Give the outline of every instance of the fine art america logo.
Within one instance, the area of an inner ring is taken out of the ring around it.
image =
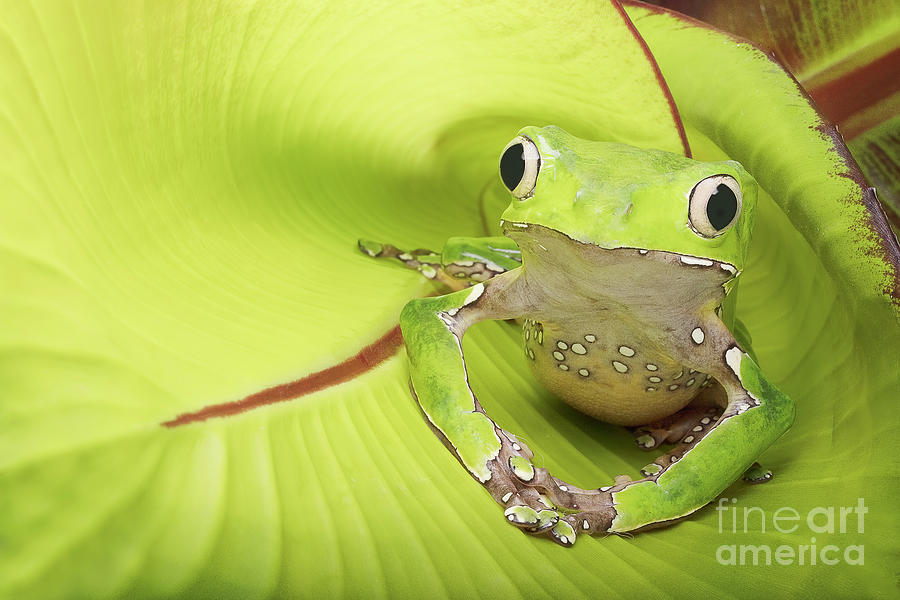
[[[864,565],[864,545],[841,545],[817,543],[816,535],[849,534],[854,537],[864,533],[864,517],[868,511],[863,498],[858,498],[856,506],[840,506],[814,507],[804,514],[791,507],[782,507],[767,514],[761,507],[737,507],[735,498],[719,498],[715,509],[718,513],[718,533],[753,533],[809,534],[809,543],[796,545],[746,544],[720,545],[716,551],[716,558],[719,564],[736,566],[785,565],[835,565],[841,563],[852,565]]]

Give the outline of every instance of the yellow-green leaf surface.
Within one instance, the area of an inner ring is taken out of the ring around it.
[[[0,596],[7,598],[366,596],[587,593],[608,586],[591,565],[612,559],[626,541],[588,545],[577,556],[519,534],[427,429],[409,393],[403,353],[353,381],[274,407],[174,428],[160,426],[180,414],[242,397],[341,363],[393,327],[404,302],[429,290],[417,275],[374,262],[355,250],[356,237],[382,239],[403,246],[438,245],[449,235],[479,233],[479,190],[496,176],[496,155],[522,125],[555,123],[586,137],[682,151],[677,119],[644,49],[613,4],[582,3],[564,7],[376,2],[3,2],[0,35],[0,203],[0,382]],[[504,374],[485,388],[484,399],[543,402],[533,381],[519,372],[508,326],[482,331],[471,364],[486,377]],[[614,473],[593,469],[581,449],[601,449],[594,435],[576,433],[558,458],[603,482]],[[535,409],[509,426],[560,442],[562,435]],[[595,428],[565,411],[558,426]]]
[[[888,594],[897,554],[892,513],[897,479],[891,425],[898,388],[897,316],[883,292],[892,266],[863,254],[885,244],[867,226],[857,187],[843,187],[833,145],[810,128],[811,110],[777,66],[741,56],[733,42],[705,30],[704,59],[685,64],[672,47],[658,53],[700,158],[725,152],[745,162],[769,194],[739,306],[765,370],[800,403],[797,427],[764,457],[777,479],[764,486],[734,485],[723,495],[766,511],[767,530],[751,517],[746,534],[710,508],[674,527],[629,538],[582,539],[570,550],[521,534],[430,432],[410,395],[403,352],[354,379],[289,402],[173,428],[161,427],[163,421],[309,375],[350,358],[392,328],[406,299],[431,291],[415,274],[369,260],[354,249],[358,236],[407,247],[438,246],[449,235],[480,234],[479,193],[496,172],[498,150],[525,124],[557,124],[583,137],[682,151],[679,127],[656,73],[617,8],[609,4],[355,2],[232,2],[4,2],[0,32],[0,200],[0,381],[0,598],[204,597],[727,597],[790,596],[802,589],[839,596]],[[590,487],[648,463],[624,430],[591,421],[549,396],[525,371],[514,326],[495,322],[477,327],[465,340],[472,385],[485,407],[504,427],[522,435],[554,474]],[[806,545],[839,545],[840,565],[720,566],[716,552],[726,544]],[[852,514],[845,533],[773,532],[771,517],[781,507],[855,506],[861,496],[868,507],[862,534]],[[702,111],[686,81],[718,60],[748,74],[722,86]],[[767,104],[801,110],[779,114],[776,125],[737,118],[748,81],[758,85]],[[651,43],[697,34],[692,27],[641,13],[637,25]],[[850,545],[865,545],[863,566],[847,565],[842,552]],[[806,146],[792,146],[797,128],[814,136]],[[774,146],[760,132],[772,129],[787,139]]]

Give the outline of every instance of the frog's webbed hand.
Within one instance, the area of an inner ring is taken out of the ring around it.
[[[395,259],[408,268],[417,270],[426,278],[438,281],[451,289],[461,289],[471,284],[485,281],[497,275],[521,266],[521,252],[513,241],[503,236],[478,238],[464,237],[455,237],[448,240],[440,253],[425,249],[404,251],[392,245],[365,240],[358,240],[358,246],[363,253],[375,258]]]
[[[514,436],[504,431],[486,415],[469,387],[461,342],[464,333],[473,323],[487,319],[508,319],[524,314],[527,294],[521,293],[517,269],[470,288],[442,296],[412,300],[403,310],[400,321],[409,359],[412,384],[418,402],[429,424],[473,477],[483,484],[497,502],[504,506],[507,520],[532,534],[545,535],[563,545],[572,545],[576,536],[573,517],[562,518],[556,504],[583,512],[580,524],[589,518],[598,528],[607,529],[613,515],[609,492],[577,490],[551,477],[547,470],[533,467],[530,450]]]
[[[389,244],[360,239],[358,243],[359,249],[368,256],[375,258],[394,259],[402,263],[405,267],[419,271],[426,278],[436,280],[453,289],[459,289],[460,285],[454,279],[444,272],[440,254],[427,249],[418,249],[407,252]]]
[[[685,353],[697,362],[690,367],[709,372],[724,388],[728,397],[727,407],[717,421],[685,436],[679,445],[644,468],[645,479],[614,486],[611,491],[616,514],[608,531],[619,533],[678,519],[691,513],[713,500],[718,494],[750,468],[761,453],[784,433],[793,422],[795,409],[792,401],[766,380],[755,362],[742,350],[724,325],[713,315],[689,326],[685,333]]]

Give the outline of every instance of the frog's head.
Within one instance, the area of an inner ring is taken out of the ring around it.
[[[744,265],[755,217],[757,187],[754,179],[735,161],[701,162],[663,151],[641,149],[623,144],[587,141],[570,135],[558,127],[525,127],[506,147],[500,159],[500,177],[514,198],[502,216],[505,233],[517,241],[527,239],[530,225],[549,228],[576,241],[608,249],[628,248],[666,252],[681,255],[685,261],[718,261],[723,269],[739,271]]]

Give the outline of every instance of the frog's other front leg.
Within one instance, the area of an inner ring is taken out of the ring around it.
[[[408,268],[417,270],[426,278],[438,281],[452,290],[461,289],[475,283],[483,282],[497,275],[521,266],[521,252],[513,241],[503,236],[496,237],[453,237],[448,240],[440,253],[425,249],[404,251],[392,245],[360,239],[357,244],[363,253],[375,258],[395,259]]]
[[[368,256],[375,258],[394,259],[402,263],[405,267],[419,271],[426,278],[438,281],[451,289],[459,289],[463,286],[451,276],[444,272],[441,255],[427,249],[418,249],[406,252],[390,244],[385,244],[368,240],[361,239],[357,241],[359,249]]]
[[[643,469],[646,479],[615,486],[611,490],[616,514],[608,531],[618,533],[675,520],[693,512],[710,502],[728,486],[750,468],[761,453],[783,434],[793,422],[795,411],[793,402],[764,378],[758,366],[738,345],[723,324],[713,316],[690,326],[685,335],[695,347],[685,346],[686,354],[697,359],[694,367],[706,370],[724,387],[728,397],[728,406],[712,427],[686,435],[678,446]]]
[[[570,493],[584,493],[587,499],[579,509],[605,516],[606,527],[613,517],[609,493],[572,490],[532,464],[530,450],[514,436],[504,431],[485,414],[469,386],[462,349],[462,336],[473,323],[486,319],[507,319],[522,315],[527,295],[520,290],[517,269],[466,289],[438,297],[413,300],[403,310],[400,321],[409,358],[411,379],[416,398],[430,425],[473,477],[485,486],[495,500],[504,506],[507,520],[532,534],[548,536],[564,546],[574,544],[576,533],[570,521],[562,519],[555,503],[567,501]]]
[[[692,433],[697,434],[711,428],[722,414],[724,406],[720,407],[717,401],[719,395],[725,395],[718,385],[708,379],[703,383],[713,383],[712,387],[705,385],[703,389],[689,405],[676,413],[657,422],[631,428],[636,445],[641,449],[649,451],[657,448],[662,444],[668,443],[676,444]]]

